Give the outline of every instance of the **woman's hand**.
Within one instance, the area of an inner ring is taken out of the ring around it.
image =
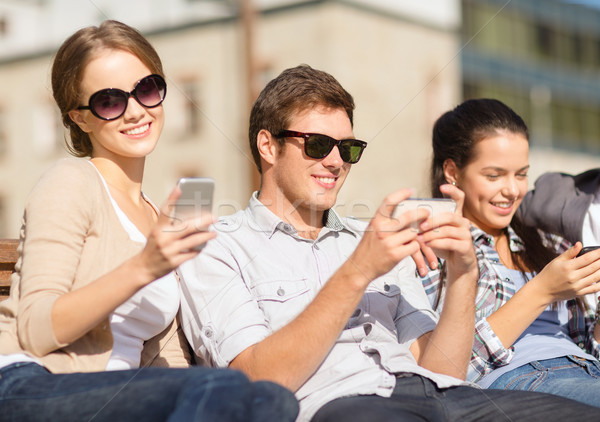
[[[214,223],[212,215],[204,215],[194,218],[184,220],[174,219],[170,217],[173,205],[181,193],[177,186],[171,193],[162,208],[157,222],[148,235],[146,245],[141,253],[137,257],[142,270],[147,273],[147,283],[153,281],[165,275],[186,261],[196,256],[199,252],[195,248],[216,237],[216,233],[208,230],[210,225]]]
[[[589,252],[579,257],[576,257],[582,248],[581,242],[577,242],[576,244],[547,264],[545,268],[535,277],[529,282],[534,284],[539,294],[541,294],[545,301],[549,304],[559,300],[566,300],[592,293],[600,291],[600,257],[600,249]]]
[[[147,239],[147,243],[142,251],[113,270],[85,286],[62,295],[55,301],[52,311],[52,321],[56,338],[60,342],[66,344],[73,342],[96,326],[118,307],[144,286],[167,274],[182,263],[198,254],[193,248],[215,237],[217,233],[206,231],[213,221],[211,216],[181,221],[171,224],[170,207],[180,195],[177,187],[170,195]]]
[[[576,244],[546,265],[543,270],[520,289],[502,307],[486,319],[498,337],[506,347],[512,345],[530,324],[552,303],[600,291],[600,284],[596,283],[600,280],[600,249],[586,254],[580,257],[576,257],[583,246],[578,241]],[[593,335],[600,334],[596,328]]]

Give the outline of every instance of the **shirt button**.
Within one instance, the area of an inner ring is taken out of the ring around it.
[[[277,295],[280,296],[280,297],[285,295],[285,291],[284,289],[280,287],[277,291]]]
[[[387,284],[384,284],[384,289],[387,293],[388,292],[390,291],[390,287],[389,284],[385,283]]]
[[[205,333],[204,333],[207,338],[211,338],[213,336],[213,332],[212,330],[207,328],[206,330],[205,328]]]

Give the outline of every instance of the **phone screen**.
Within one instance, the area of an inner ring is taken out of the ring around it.
[[[180,221],[212,213],[212,207],[213,195],[215,183],[213,179],[209,178],[181,178],[178,183],[181,193],[175,204],[173,214],[173,218]],[[205,243],[193,248],[199,252],[207,244]]]
[[[443,212],[454,212],[456,208],[455,200],[443,198],[408,198],[397,205],[392,217],[396,217],[400,214],[410,210],[423,208],[426,209],[433,215]]]
[[[204,213],[210,213],[212,210],[212,204],[215,181],[210,178],[181,178],[178,183],[181,193],[175,204],[174,211],[174,217],[180,219],[192,218],[196,216],[200,216]]]

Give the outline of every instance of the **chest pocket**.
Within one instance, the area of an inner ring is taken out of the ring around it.
[[[378,278],[369,284],[359,305],[361,311],[377,321],[390,331],[395,332],[395,316],[397,315],[400,304],[401,297],[401,290],[396,281],[396,277],[384,276]]]
[[[367,287],[366,292],[376,292],[381,294],[387,297],[395,297],[401,293],[400,287],[395,283],[395,277],[387,277],[383,276],[385,277],[380,277],[371,282]]]
[[[252,287],[252,294],[256,298],[258,305],[264,313],[271,326],[274,331],[285,325],[295,318],[298,314],[302,312],[309,303],[312,296],[306,278],[292,280],[285,280],[281,279],[261,281]]]

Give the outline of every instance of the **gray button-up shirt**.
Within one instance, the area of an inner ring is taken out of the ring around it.
[[[349,257],[359,242],[366,224],[352,219],[340,219],[332,209],[327,213],[328,220],[315,241],[299,237],[294,228],[277,217],[258,200],[254,194],[247,209],[222,219],[214,226],[219,235],[194,259],[180,266],[182,297],[182,327],[195,352],[213,365],[225,367],[242,351],[259,342],[291,321],[304,310],[331,276]],[[409,373],[425,376],[442,388],[462,384],[461,380],[429,371],[419,366],[408,349],[413,341],[436,326],[437,315],[431,308],[421,282],[415,275],[415,266],[411,258],[402,261],[389,273],[371,282],[357,308],[329,354],[316,372],[296,393],[301,405],[300,420],[307,420],[322,406],[333,399],[348,395],[371,394],[389,397],[395,385],[396,376]]]

